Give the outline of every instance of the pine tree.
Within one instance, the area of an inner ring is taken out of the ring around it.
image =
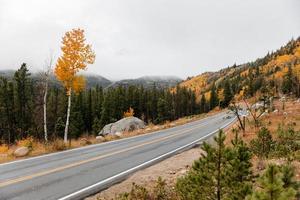
[[[253,153],[260,158],[265,159],[263,158],[268,158],[269,155],[273,149],[273,146],[274,142],[271,135],[269,130],[267,128],[263,127],[259,130],[258,135],[259,136],[251,141],[250,142],[250,147]]]
[[[280,170],[282,174],[283,187],[286,188],[293,188],[296,192],[297,190],[297,197],[298,199],[300,198],[300,194],[299,187],[300,189],[300,184],[299,182],[295,180],[295,168],[289,163],[280,167]]]
[[[218,96],[216,90],[215,84],[214,82],[211,89],[210,102],[210,108],[211,110],[215,108],[219,103]]]
[[[206,113],[207,111],[207,104],[206,99],[204,94],[202,94],[200,102],[200,113]]]
[[[114,122],[116,119],[113,118],[113,110],[112,112],[114,101],[113,103],[111,96],[112,98],[112,91],[107,91],[106,96],[105,94],[104,100],[102,106],[101,118],[100,119],[101,127],[103,127],[107,124]]]
[[[201,199],[207,200],[211,199],[215,199],[219,200],[228,198],[230,195],[230,191],[228,188],[228,181],[226,178],[229,172],[229,160],[231,157],[231,153],[229,148],[225,147],[224,140],[225,142],[225,137],[224,133],[220,130],[217,137],[214,138],[217,147],[213,147],[205,142],[202,148],[204,152],[198,160],[194,162],[192,170],[188,174],[187,176],[178,179],[176,186],[177,191],[182,199],[196,200]]]
[[[225,80],[224,87],[224,99],[222,103],[222,107],[224,108],[228,106],[233,97],[229,80]]]
[[[92,131],[93,119],[94,115],[93,117],[92,102],[92,91],[91,87],[88,91],[86,103],[86,107],[85,120],[86,128],[88,132],[91,132]]]
[[[162,97],[161,96],[158,100],[157,105],[157,112],[158,112],[156,121],[157,123],[161,123],[170,118],[169,113],[168,102]]]
[[[251,169],[252,165],[251,161],[252,155],[250,150],[244,142],[238,136],[238,132],[236,132],[236,134],[235,138],[232,142],[233,147],[232,152],[232,158],[229,162],[230,164],[230,168],[229,173],[227,178],[230,192],[229,195],[229,199],[234,200],[238,200],[243,199],[249,194],[251,194],[252,190],[252,183],[253,175]]]
[[[27,65],[23,63],[20,68],[15,72],[14,79],[16,83],[15,89],[16,95],[16,111],[17,125],[20,130],[21,138],[22,136],[26,137],[27,135],[32,122],[31,123],[32,115],[31,117],[32,109],[31,111],[32,102],[30,102],[32,99],[31,86],[30,73],[28,72]]]
[[[0,78],[0,128],[3,132],[2,137],[0,137],[6,143],[10,144],[14,142],[15,142],[16,137],[15,136],[15,126],[14,99],[14,87],[12,82],[7,82],[9,81],[5,78]]]
[[[97,117],[95,118],[94,119],[92,127],[93,133],[94,135],[95,133],[95,135],[99,133],[100,132],[102,127],[101,122]]]
[[[284,187],[284,183],[282,179],[282,175],[280,171],[276,165],[270,164],[272,165],[269,165],[264,174],[259,178],[258,182],[259,186],[257,190],[250,196],[247,197],[247,200],[280,200],[295,199],[296,195],[296,190],[291,187]]]
[[[70,118],[70,134],[73,138],[77,138],[82,134],[83,134],[85,129],[84,120],[84,109],[85,111],[83,100],[83,95],[84,94],[80,93],[76,96],[73,96],[73,99],[74,105],[72,108]]]
[[[287,74],[285,75],[282,83],[282,87],[281,88],[283,93],[286,94],[290,94],[288,93],[292,92],[293,86],[293,78],[292,69],[290,65],[289,65]]]

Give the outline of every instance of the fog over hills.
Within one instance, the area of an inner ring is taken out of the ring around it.
[[[133,79],[125,79],[116,81],[112,81],[102,76],[95,74],[86,73],[82,73],[82,74],[86,79],[86,87],[89,88],[94,87],[98,85],[104,88],[112,88],[120,86],[122,86],[126,87],[132,85],[142,86],[146,88],[148,88],[154,86],[161,88],[173,87],[183,80],[179,78],[174,76],[144,76],[139,78]],[[14,75],[15,71],[16,70],[0,70],[0,77],[5,77],[9,79],[12,79]],[[34,72],[30,74],[32,78],[37,81],[40,79],[40,72]],[[50,84],[55,85],[60,85],[59,81],[52,75],[50,79]]]
[[[132,85],[138,85],[142,86],[146,88],[151,87],[155,85],[157,87],[164,88],[168,87],[172,87],[176,85],[183,80],[179,78],[174,76],[144,76],[139,78],[133,79],[126,79],[118,81],[115,82],[108,86],[109,87],[113,87],[124,86],[126,87]]]

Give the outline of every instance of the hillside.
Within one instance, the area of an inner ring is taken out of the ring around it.
[[[300,95],[299,87],[300,71],[300,38],[289,41],[288,43],[274,52],[269,53],[263,57],[251,62],[237,65],[235,64],[227,68],[214,72],[207,72],[194,77],[189,78],[178,85],[190,89],[196,93],[198,102],[200,99],[203,93],[208,101],[209,100],[212,86],[214,82],[215,84],[218,96],[220,101],[224,100],[224,91],[225,83],[229,82],[232,94],[238,99],[245,97],[250,97],[258,92],[267,93],[271,95],[277,96],[283,93],[289,93],[291,92],[297,96]],[[293,87],[289,86],[289,84],[295,85]],[[289,73],[289,67],[290,69],[290,76]],[[291,83],[288,83],[289,79]],[[286,86],[288,88],[282,88]]]

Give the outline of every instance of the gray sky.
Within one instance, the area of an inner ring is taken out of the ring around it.
[[[0,69],[17,69],[22,62],[26,62],[32,70],[42,69],[45,60],[51,52],[59,57],[61,38],[65,32],[73,28],[79,27],[85,29],[87,41],[92,44],[96,54],[96,62],[88,67],[88,72],[96,73],[112,79],[133,78],[145,75],[174,75],[183,78],[199,74],[206,71],[214,71],[232,64],[250,61],[280,47],[293,37],[297,38],[300,34],[300,0],[294,0],[25,0],[0,0]]]

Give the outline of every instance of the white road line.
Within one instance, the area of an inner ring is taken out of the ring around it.
[[[91,148],[109,144],[117,142],[124,141],[131,139],[133,139],[139,137],[146,137],[147,135],[151,135],[156,133],[159,132],[169,130],[175,128],[177,128],[181,126],[187,125],[190,123],[194,123],[192,122],[190,122],[185,124],[173,127],[166,129],[160,130],[145,134],[141,135],[134,136],[126,138],[119,139],[111,141],[98,144],[88,145],[88,146],[76,148],[59,152],[51,153],[45,155],[37,156],[31,158],[23,159],[18,160],[0,164],[0,167],[12,164],[29,161],[41,158],[52,156],[56,155],[63,154],[75,151],[78,151]],[[224,112],[211,116],[198,120],[200,122],[210,118],[215,117],[222,114],[225,114],[225,112]],[[197,121],[193,121],[195,122]]]
[[[145,162],[139,165],[134,167],[115,175],[108,178],[99,182],[84,188],[80,190],[63,197],[58,199],[59,200],[66,200],[74,198],[78,195],[85,192],[104,184],[105,184],[113,180],[135,171],[136,170],[140,168],[142,168],[161,159],[169,156],[192,145],[193,145],[206,138],[217,132],[217,131],[226,127],[236,120],[236,117],[234,117],[233,120],[214,131],[190,143],[176,149]]]

